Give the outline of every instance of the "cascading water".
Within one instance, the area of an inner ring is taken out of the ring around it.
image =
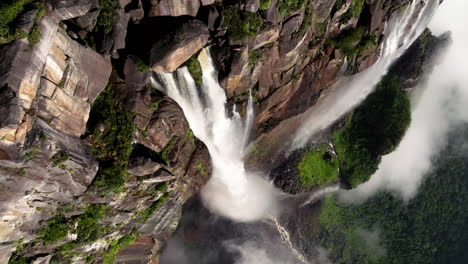
[[[223,88],[218,84],[216,71],[213,66],[208,49],[203,49],[198,57],[202,70],[203,78],[202,87],[198,89],[186,67],[182,67],[174,73],[162,73],[153,79],[153,85],[175,100],[183,110],[186,117],[195,136],[205,143],[210,153],[213,167],[213,172],[210,179],[201,192],[203,202],[209,209],[218,214],[240,221],[253,221],[274,213],[276,192],[273,186],[259,175],[245,171],[243,159],[248,141],[248,137],[253,118],[252,99],[248,104],[245,123],[235,108],[229,117],[226,105],[226,97]]]
[[[439,0],[428,0],[426,1],[414,0],[406,9],[402,14],[396,14],[388,21],[385,31],[385,37],[380,56],[377,62],[365,71],[355,75],[346,81],[346,85],[342,85],[333,89],[330,93],[326,94],[310,112],[306,113],[307,117],[304,121],[294,137],[291,151],[304,146],[312,135],[326,128],[357,105],[369,95],[381,79],[387,72],[392,63],[401,56],[404,52],[417,38],[425,29],[436,9],[439,4]]]

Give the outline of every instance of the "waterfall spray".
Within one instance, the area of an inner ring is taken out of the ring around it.
[[[386,25],[384,43],[378,61],[367,70],[351,77],[350,80],[346,80],[346,85],[342,85],[334,89],[324,96],[310,111],[306,113],[306,118],[297,132],[293,140],[291,151],[304,146],[312,135],[326,128],[357,105],[369,95],[381,79],[387,72],[392,63],[401,56],[404,52],[416,39],[423,32],[439,4],[439,0],[432,0],[424,1],[414,0],[406,9],[402,14],[396,14],[390,19]]]
[[[182,67],[174,73],[160,73],[153,80],[153,85],[175,100],[183,110],[186,117],[195,136],[205,143],[210,153],[213,167],[213,172],[210,179],[201,192],[202,199],[206,207],[216,213],[238,221],[253,221],[274,213],[276,192],[273,186],[258,175],[245,170],[243,159],[248,143],[250,130],[253,120],[253,108],[252,99],[249,100],[245,123],[235,108],[229,116],[226,106],[227,99],[224,90],[218,83],[216,69],[215,71],[208,49],[203,49],[198,57],[202,69],[203,79],[202,85],[199,90],[186,67]]]

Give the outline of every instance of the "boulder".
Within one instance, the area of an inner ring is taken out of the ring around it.
[[[100,12],[99,9],[94,10],[82,16],[75,18],[73,21],[76,25],[82,29],[87,30],[85,31],[91,32],[95,26],[97,22],[97,18],[98,18]]]
[[[173,72],[182,64],[207,44],[209,37],[209,32],[207,26],[202,22],[198,20],[191,20],[185,23],[172,34],[170,34],[155,44],[153,46],[151,50],[150,63],[154,72]]]
[[[93,8],[98,7],[98,0],[69,0],[65,1],[61,0],[46,0],[45,2],[47,6],[48,6],[52,9],[53,15],[58,21],[62,20],[66,20],[77,17],[82,16],[89,12]]]
[[[131,160],[130,160],[128,172],[136,176],[143,176],[151,174],[155,172],[161,168],[162,164],[155,162],[148,158],[140,157],[138,157]]]
[[[186,15],[195,17],[200,7],[200,0],[150,0],[150,7],[149,11],[148,16],[181,16]]]

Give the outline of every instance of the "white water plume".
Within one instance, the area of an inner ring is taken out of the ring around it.
[[[310,111],[306,113],[306,118],[294,137],[291,151],[295,149],[303,147],[311,137],[318,132],[326,128],[355,107],[369,95],[377,84],[386,73],[393,62],[401,56],[404,52],[425,29],[438,5],[439,0],[429,0],[425,1],[415,0],[404,11],[396,14],[387,22],[386,28],[384,33],[385,37],[380,55],[378,61],[368,69],[351,77],[350,79],[345,79],[346,84],[341,85],[332,90],[322,98],[319,101]]]
[[[210,153],[213,167],[213,172],[210,179],[201,192],[202,199],[206,207],[216,213],[238,221],[251,221],[259,219],[269,214],[273,214],[275,209],[275,188],[259,175],[245,170],[243,159],[249,139],[248,137],[253,118],[253,107],[250,99],[248,104],[245,123],[235,108],[229,117],[226,105],[226,98],[224,90],[218,83],[217,73],[214,68],[208,49],[203,49],[198,58],[202,69],[203,79],[202,86],[199,90],[186,67],[182,67],[174,73],[162,73],[158,75],[160,83],[153,79],[153,84],[177,102],[182,109],[195,136],[205,143]]]
[[[464,0],[450,0],[443,3],[429,26],[436,34],[451,30],[452,43],[447,49],[439,60],[440,64],[436,65],[423,84],[416,89],[421,89],[421,93],[412,98],[414,108],[412,112],[412,121],[407,132],[396,150],[383,158],[378,170],[369,181],[361,185],[357,189],[343,193],[342,197],[349,201],[363,201],[380,190],[389,190],[401,195],[406,200],[411,199],[416,193],[426,174],[431,168],[431,159],[446,145],[448,133],[459,125],[468,122],[468,49],[468,30],[465,25],[468,2]]]

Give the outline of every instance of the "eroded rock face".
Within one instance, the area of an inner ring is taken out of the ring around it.
[[[50,52],[44,65],[41,84],[39,89],[37,113],[38,117],[45,121],[54,129],[76,136],[84,134],[91,104],[106,85],[110,75],[111,70],[110,59],[102,56],[90,49],[82,47],[77,43],[71,40],[65,32],[59,30],[50,48]]]
[[[196,16],[197,12],[200,7],[200,0],[151,0],[150,2],[151,6],[149,10],[149,16],[181,16],[183,15]],[[204,5],[209,4],[209,1],[204,0]]]
[[[74,233],[52,245],[44,245],[38,237],[38,231],[46,226],[46,220],[58,213],[67,217],[82,215],[89,204],[106,204],[110,212],[98,223],[107,229],[98,239],[75,248],[76,256],[61,261],[84,264],[86,255],[91,254],[101,263],[103,256],[100,252],[109,251],[109,241],[114,241],[133,230],[138,236],[135,242],[121,251],[116,258],[117,263],[158,263],[160,251],[180,220],[182,207],[187,200],[201,189],[210,175],[210,158],[207,148],[194,137],[180,107],[169,98],[151,87],[152,72],[173,72],[203,47],[211,45],[211,53],[220,73],[219,79],[228,96],[228,103],[243,113],[250,90],[255,101],[256,117],[253,134],[260,146],[258,156],[248,159],[249,165],[257,169],[264,163],[267,169],[277,165],[274,155],[286,136],[292,134],[301,122],[300,115],[319,100],[321,94],[333,88],[343,75],[361,71],[371,66],[377,58],[379,44],[348,58],[349,67],[342,67],[345,62],[343,51],[331,44],[329,40],[360,25],[365,26],[367,34],[375,34],[380,42],[386,18],[407,1],[366,1],[364,21],[357,17],[344,21],[343,16],[349,9],[351,0],[346,0],[339,10],[334,10],[335,0],[307,1],[305,8],[287,13],[278,11],[278,0],[272,0],[268,10],[259,10],[260,0],[243,1],[233,7],[258,13],[264,21],[258,32],[242,41],[229,39],[223,20],[223,1],[205,0],[119,0],[112,31],[102,37],[101,55],[85,46],[101,11],[96,0],[75,0],[69,1],[47,0],[48,11],[41,23],[42,39],[32,50],[25,39],[1,47],[0,56],[5,70],[0,71],[0,119],[0,209],[0,262],[5,263],[21,238],[26,245],[20,254],[34,258],[37,263],[48,263],[51,258],[58,255],[58,246],[77,237]],[[79,137],[85,133],[91,105],[110,79],[127,110],[134,113],[135,132],[128,176],[122,192],[117,194],[103,194],[90,187],[99,165],[90,154],[89,143]],[[293,192],[301,191],[285,176],[278,184]],[[79,27],[67,29],[72,38],[59,25],[60,19]],[[69,157],[58,164],[53,157],[64,151]],[[197,230],[191,230],[187,239],[198,238]],[[31,28],[31,21],[25,21],[24,28]]]
[[[151,53],[150,60],[153,71],[158,72],[173,72],[182,64],[204,47],[207,43],[209,36],[209,30],[203,22],[196,20],[192,20],[186,23],[185,23],[178,29],[174,33],[155,44],[151,49]]]

